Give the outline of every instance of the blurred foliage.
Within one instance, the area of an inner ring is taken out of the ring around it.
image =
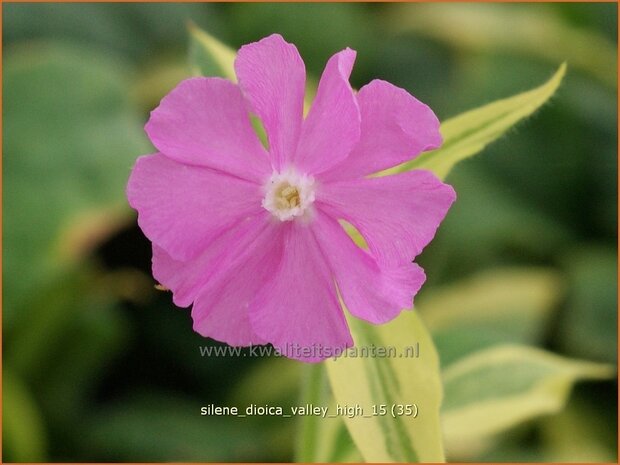
[[[495,345],[517,344],[539,345],[543,343],[545,336],[545,330],[555,313],[556,307],[562,296],[562,283],[559,275],[551,270],[528,268],[497,268],[482,272],[450,285],[438,286],[421,295],[417,302],[417,307],[433,335],[443,366],[447,367],[464,356]]]
[[[542,422],[541,433],[544,445],[543,458],[551,462],[614,462],[616,458],[613,452],[614,444],[617,439],[614,435],[614,431],[607,428],[605,423],[600,421],[598,417],[593,411],[592,406],[582,401],[571,402],[563,411],[556,415],[548,417]]]
[[[449,9],[443,8],[439,5],[428,4],[420,6],[403,4],[392,9],[387,16],[386,22],[400,33],[414,32],[449,44],[466,52],[475,53],[492,53],[498,51],[505,51],[530,57],[543,59],[552,63],[567,61],[615,89],[617,77],[616,73],[610,71],[616,68],[617,56],[615,44],[599,32],[578,27],[567,22],[557,14],[552,5],[543,5],[535,9],[525,8],[519,5],[496,6],[491,4],[455,5]]]
[[[27,388],[13,372],[5,368],[3,372],[2,386],[3,398],[3,416],[4,444],[8,446],[8,453],[25,461],[38,462],[45,458],[46,440],[43,428],[43,422],[38,409]]]
[[[255,418],[241,419],[200,417],[200,405],[298,404],[298,387],[307,385],[299,363],[291,360],[200,357],[199,345],[218,345],[193,333],[187,312],[173,308],[168,294],[154,291],[150,274],[150,250],[124,200],[124,186],[135,157],[151,150],[140,126],[159,99],[181,79],[196,72],[187,63],[187,52],[197,53],[186,29],[190,21],[234,48],[277,31],[297,44],[311,74],[317,78],[330,54],[349,45],[359,52],[351,83],[357,88],[377,77],[408,89],[444,119],[544,82],[561,62],[568,61],[568,73],[557,95],[535,117],[449,173],[459,197],[435,239],[419,259],[429,278],[416,303],[437,344],[445,376],[466,362],[500,350],[506,344],[528,345],[517,353],[538,356],[537,380],[564,373],[554,385],[562,396],[547,401],[545,409],[491,435],[447,448],[448,460],[530,461],[615,460],[617,448],[617,381],[581,383],[568,398],[568,386],[588,373],[566,370],[577,365],[570,358],[615,363],[617,351],[617,10],[614,4],[425,5],[355,4],[3,4],[3,222],[4,226],[3,309],[3,460],[8,461],[163,461],[292,460],[296,440],[308,429],[316,432],[315,449],[302,456],[346,461],[360,458],[341,419],[309,426],[294,419]],[[521,359],[505,380],[523,381],[531,360]],[[321,406],[333,402],[324,378],[317,388]],[[470,399],[479,399],[482,374],[478,374]],[[455,384],[447,384],[447,409]],[[562,407],[560,414],[540,414]]]
[[[9,52],[4,60],[3,86],[6,90],[3,109],[9,116],[4,123],[3,153],[6,175],[3,185],[3,194],[10,200],[3,209],[4,219],[9,225],[4,236],[9,246],[4,254],[5,266],[12,271],[4,276],[6,286],[4,320],[9,330],[24,314],[17,311],[33,294],[35,290],[58,274],[60,270],[92,248],[94,243],[110,235],[119,224],[119,211],[125,212],[123,172],[131,165],[136,152],[145,152],[148,146],[141,133],[137,112],[127,102],[128,79],[118,64],[77,47],[39,43],[30,46],[20,45]]]

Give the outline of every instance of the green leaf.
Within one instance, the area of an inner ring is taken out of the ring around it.
[[[46,441],[43,421],[38,408],[27,387],[13,371],[5,366],[2,375],[2,403],[3,407],[2,418],[2,440],[4,448],[3,459],[18,462],[45,462]]]
[[[443,372],[445,399],[442,409],[442,422],[445,440],[448,448],[458,448],[462,444],[483,439],[538,416],[560,411],[566,403],[573,385],[580,380],[597,380],[610,378],[616,373],[613,366],[563,358],[541,350],[519,345],[504,345],[477,352],[452,365]]]
[[[416,308],[432,334],[440,355],[442,366],[446,367],[456,360],[472,352],[500,343],[514,343],[533,344],[541,342],[552,311],[562,295],[563,288],[561,278],[553,270],[536,268],[499,268],[486,271],[452,284],[430,289],[416,298]]]
[[[383,175],[418,169],[425,169],[433,171],[437,176],[443,179],[457,163],[480,152],[490,143],[497,139],[518,122],[533,113],[553,95],[559,86],[565,74],[566,65],[562,64],[554,75],[544,84],[532,90],[518,94],[512,97],[499,100],[449,119],[442,123],[440,130],[444,140],[443,145],[439,149],[424,153],[413,160],[381,172],[376,175]]]
[[[344,421],[359,451],[367,462],[439,462],[444,460],[439,417],[442,389],[439,371],[439,361],[431,338],[416,311],[405,311],[399,317],[384,325],[374,326],[353,318],[348,319],[356,346],[336,360],[325,361],[335,400],[339,406],[359,404],[363,409],[364,416],[344,417]],[[418,416],[398,416],[394,419],[391,414],[392,405],[406,405],[417,404]],[[373,347],[391,351],[393,347],[393,357],[363,356],[362,350],[369,350]],[[387,415],[373,415],[373,406],[386,405]],[[419,343],[419,358],[406,356],[415,345]],[[354,357],[355,350],[358,356]]]
[[[190,36],[189,55],[190,64],[192,71],[195,75],[210,76],[218,76],[226,78],[236,83],[236,77],[234,69],[234,62],[236,55],[235,51],[219,41],[191,22],[188,26]]]

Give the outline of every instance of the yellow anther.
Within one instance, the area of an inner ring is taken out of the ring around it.
[[[277,196],[276,201],[278,208],[282,208],[287,209],[297,207],[300,203],[299,192],[297,188],[288,184],[284,184],[286,185],[282,186]]]

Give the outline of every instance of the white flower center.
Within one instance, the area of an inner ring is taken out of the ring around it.
[[[289,169],[281,173],[274,172],[266,185],[266,193],[262,202],[262,206],[282,221],[289,221],[299,217],[306,217],[310,213],[309,208],[315,200],[314,179],[310,176],[299,174],[291,169]]]

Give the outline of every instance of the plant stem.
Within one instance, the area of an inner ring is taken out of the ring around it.
[[[322,363],[316,364],[308,364],[304,369],[302,380],[300,404],[308,404],[321,405],[325,397],[326,376],[326,372]],[[317,443],[318,429],[320,418],[312,415],[301,417],[295,459],[298,462],[304,462],[306,463],[314,461],[317,448]]]

